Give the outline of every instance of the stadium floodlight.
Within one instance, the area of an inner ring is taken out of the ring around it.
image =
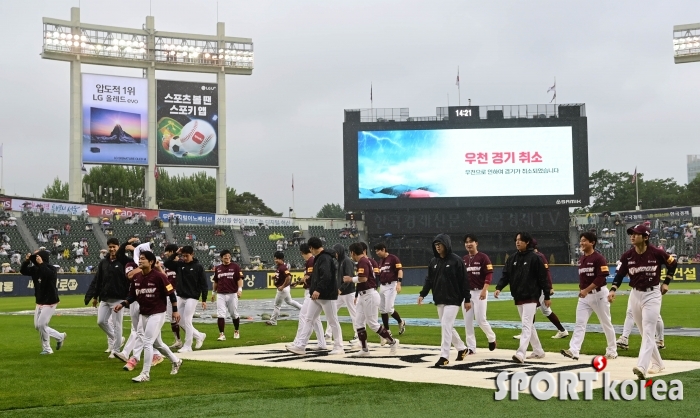
[[[676,64],[700,61],[700,23],[695,24],[675,25],[673,29],[673,39],[674,61]]]

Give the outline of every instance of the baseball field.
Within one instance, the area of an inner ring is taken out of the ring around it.
[[[135,385],[130,379],[140,371],[140,363],[132,373],[122,370],[123,363],[117,359],[107,359],[105,336],[97,326],[95,316],[55,315],[51,327],[68,334],[64,348],[52,355],[40,357],[41,346],[30,315],[13,313],[34,309],[33,298],[1,298],[0,308],[0,417],[153,416],[182,417],[249,416],[281,417],[320,416],[498,416],[539,417],[554,414],[568,417],[668,417],[695,416],[700,408],[700,370],[663,376],[663,380],[681,379],[685,398],[681,401],[603,401],[601,389],[594,391],[594,401],[538,401],[528,394],[521,395],[518,401],[494,401],[494,390],[450,384],[453,374],[446,373],[443,385],[392,380],[392,369],[386,369],[386,379],[277,367],[267,367],[185,360],[179,374],[171,376],[168,360],[152,369],[150,382]],[[209,336],[201,350],[243,346],[256,346],[292,341],[297,329],[297,321],[287,320],[274,327],[258,322],[241,324],[241,339],[232,339],[233,328],[229,321],[226,327],[228,341],[216,341],[218,331],[215,324],[194,324]],[[689,289],[688,294],[668,294],[663,298],[662,314],[667,329],[700,328],[700,283],[672,283],[672,290]],[[666,348],[661,352],[663,359],[700,361],[699,337],[666,335]],[[401,345],[439,345],[441,328],[433,326],[409,326],[401,338]],[[575,321],[576,297],[554,299],[552,307],[567,328]],[[569,339],[550,339],[554,331],[540,330],[539,334],[549,359],[562,360],[559,350],[568,348]],[[517,312],[512,302],[489,303],[488,320],[517,321]],[[404,318],[438,318],[435,307],[429,304],[396,306]],[[581,354],[601,354],[606,346],[603,333],[587,333]],[[515,329],[495,328],[499,349],[515,350],[519,342],[511,337],[520,331]],[[620,326],[624,320],[627,296],[620,295],[612,306],[613,323]],[[477,330],[478,355],[467,357],[466,362],[487,357],[486,340],[482,332]],[[637,357],[641,337],[632,334],[629,350],[619,350],[620,357]],[[246,290],[242,299],[272,299],[274,290]],[[64,296],[58,308],[83,308],[82,296]],[[167,324],[163,329],[163,340],[170,345],[172,336]],[[401,294],[418,294],[419,287],[406,287]],[[342,323],[344,336],[352,335],[351,324]],[[576,285],[557,285],[557,291],[575,290]],[[292,290],[297,301],[302,298],[302,290]],[[538,312],[537,322],[547,320]],[[130,326],[125,318],[125,330]],[[598,323],[593,316],[590,323]],[[464,337],[462,326],[458,331]]]

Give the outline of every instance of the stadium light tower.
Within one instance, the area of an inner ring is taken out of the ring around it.
[[[696,24],[674,25],[673,32],[674,63],[678,64],[700,61],[700,23],[694,23]]]
[[[217,74],[219,112],[218,119],[219,155],[217,172],[216,213],[226,214],[226,101],[225,74],[251,75],[253,70],[253,44],[251,38],[225,37],[225,23],[217,22],[217,35],[206,35],[155,31],[154,16],[147,16],[143,29],[136,29],[88,24],[80,21],[80,9],[73,7],[70,21],[43,17],[43,40],[42,58],[70,62],[70,135],[69,158],[69,200],[81,201],[82,128],[81,89],[81,63],[121,67],[142,68],[148,81],[148,163],[145,184],[147,208],[156,209],[155,169],[156,165],[156,87],[155,70],[163,70],[205,73]]]

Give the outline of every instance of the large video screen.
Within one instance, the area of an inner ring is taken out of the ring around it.
[[[569,195],[574,193],[572,137],[571,126],[558,127],[520,128],[365,131],[358,132],[358,169],[359,199],[385,199],[495,196]]]
[[[349,121],[344,124],[345,209],[352,210],[434,208],[572,206],[585,206],[589,204],[588,177],[587,122],[586,117],[564,118],[549,118],[479,120],[467,122],[440,121],[374,122]]]

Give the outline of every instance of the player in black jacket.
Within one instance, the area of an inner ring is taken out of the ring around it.
[[[550,287],[547,280],[547,272],[541,259],[529,245],[532,240],[531,234],[525,232],[521,232],[516,235],[515,240],[517,251],[506,260],[501,278],[493,295],[497,299],[502,289],[510,285],[511,293],[521,318],[522,324],[522,332],[520,340],[520,345],[516,353],[512,358],[516,363],[524,363],[528,345],[532,344],[533,352],[527,359],[539,359],[544,358],[545,354],[534,326],[534,318],[540,295],[544,294],[544,305],[550,307]]]
[[[208,294],[208,285],[204,269],[197,259],[193,258],[194,249],[190,246],[185,246],[180,248],[164,262],[165,267],[170,270],[176,271],[177,283],[178,310],[181,316],[180,325],[186,334],[185,340],[183,346],[177,351],[180,353],[191,352],[192,348],[193,338],[195,341],[195,349],[200,349],[206,337],[205,333],[200,332],[194,328],[192,321],[196,308],[197,302],[201,295],[202,305],[202,309],[206,309],[206,302]],[[176,258],[179,254],[182,258],[182,261],[177,261]]]
[[[31,276],[34,288],[36,305],[34,319],[34,327],[39,331],[43,349],[41,355],[53,354],[50,344],[50,336],[57,340],[56,350],[61,349],[66,337],[66,333],[61,333],[48,326],[50,320],[54,313],[59,302],[58,291],[56,285],[57,277],[55,268],[49,264],[50,252],[43,250],[37,251],[33,254],[27,254],[25,260],[22,264],[20,270],[21,275]]]
[[[437,307],[442,329],[441,356],[435,366],[440,367],[448,364],[450,346],[454,345],[458,352],[456,360],[460,361],[464,359],[467,353],[467,347],[454,327],[454,321],[463,303],[467,311],[471,309],[470,294],[466,273],[462,258],[452,252],[451,241],[449,236],[445,234],[438,234],[433,241],[433,250],[434,256],[431,260],[428,267],[428,276],[418,299],[418,304],[421,305],[423,300],[432,289],[434,303]]]

